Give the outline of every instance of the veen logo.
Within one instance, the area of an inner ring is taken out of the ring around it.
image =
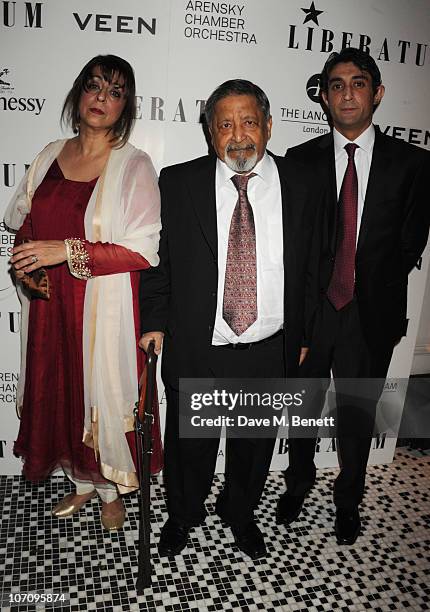
[[[13,1],[2,1],[2,22],[4,27],[15,27],[17,24],[17,13],[18,13],[18,19],[21,18],[21,22],[25,28],[42,28],[42,10],[43,2],[38,2],[34,3],[30,2],[19,3],[18,7],[18,11],[16,6],[17,2]]]
[[[401,64],[414,64],[420,67],[424,66],[426,62],[427,44],[400,39],[384,38],[376,39],[368,34],[348,32],[337,32],[326,28],[318,29],[313,25],[320,27],[319,19],[324,22],[327,16],[327,11],[317,9],[313,1],[308,9],[299,9],[306,14],[302,25],[289,25],[288,44],[289,49],[319,52],[325,54],[351,46],[360,48],[364,52],[369,53],[377,60],[381,60],[385,62],[395,61]],[[304,28],[304,24],[309,24]]]
[[[74,11],[73,15],[80,30],[83,31],[89,26],[97,32],[113,32],[131,34],[135,33],[140,34],[147,32],[155,37],[156,31],[156,18],[152,18],[150,23],[141,17],[128,16],[120,15],[116,16],[107,14],[95,14],[89,13],[82,16],[78,13]]]
[[[410,144],[419,145],[426,147],[430,147],[430,130],[428,129],[413,128],[398,126],[391,126],[389,125],[384,127],[375,123],[379,127],[382,133],[386,134],[398,139],[404,140]]]

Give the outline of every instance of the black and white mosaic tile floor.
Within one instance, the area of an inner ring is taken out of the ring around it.
[[[1,510],[0,563],[3,610],[17,611],[34,610],[35,606],[8,604],[7,593],[42,592],[63,592],[71,598],[61,609],[122,611],[135,610],[179,611],[256,610],[274,611],[312,610],[379,611],[430,610],[430,454],[398,448],[394,464],[368,468],[368,491],[362,511],[363,533],[353,547],[338,547],[333,534],[334,511],[331,502],[331,486],[334,470],[320,470],[317,485],[308,498],[300,519],[287,530],[274,524],[274,510],[277,497],[284,487],[281,473],[271,473],[258,514],[259,523],[266,535],[268,554],[266,559],[253,562],[245,559],[240,551],[234,548],[230,531],[223,528],[215,514],[207,518],[206,526],[193,530],[190,545],[175,560],[159,559],[155,543],[165,519],[165,506],[161,481],[154,478],[152,489],[153,519],[153,587],[138,597],[134,589],[136,569],[137,507],[136,496],[126,499],[128,519],[124,530],[118,533],[106,533],[99,523],[99,503],[94,499],[78,514],[66,520],[51,518],[50,508],[71,489],[64,479],[57,477],[40,486],[31,486],[18,477],[0,476],[0,506]],[[221,481],[217,478],[208,507],[213,513],[213,502]],[[41,609],[52,609],[47,603]]]

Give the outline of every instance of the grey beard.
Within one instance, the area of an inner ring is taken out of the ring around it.
[[[240,153],[235,159],[230,158],[228,150],[225,152],[225,156],[224,160],[228,167],[235,172],[240,173],[245,173],[251,171],[255,166],[257,162],[257,153],[254,149],[254,151],[250,158]]]

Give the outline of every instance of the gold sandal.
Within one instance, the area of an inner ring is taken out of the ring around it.
[[[78,503],[73,503],[73,499],[76,497],[76,493],[71,493],[65,496],[51,511],[52,515],[58,518],[66,518],[78,512],[82,507],[88,501],[93,498],[98,494],[94,491],[91,496]]]
[[[101,522],[104,528],[109,531],[118,530],[122,528],[124,524],[125,520],[125,509],[122,501],[122,509],[116,514],[112,516],[105,516],[103,512],[103,508],[102,506],[101,518]]]

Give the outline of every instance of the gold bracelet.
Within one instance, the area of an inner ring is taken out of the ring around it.
[[[75,238],[64,239],[64,241],[66,248],[67,260],[70,272],[74,277],[81,279],[89,279],[93,277],[90,269],[87,264],[90,259],[89,255],[85,248],[84,243],[81,239]]]

